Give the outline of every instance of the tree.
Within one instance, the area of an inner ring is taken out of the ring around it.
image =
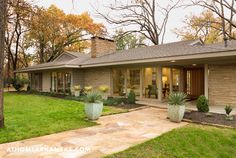
[[[129,34],[123,35],[124,33],[125,32],[121,29],[117,30],[116,29],[116,34],[114,38],[116,43],[117,49],[118,50],[122,50],[134,48],[143,47],[147,45],[144,43],[146,39],[146,37],[142,35],[137,35]]]
[[[28,25],[32,11],[32,5],[24,0],[10,0],[8,1],[7,14],[7,26],[5,42],[6,44],[6,49],[8,61],[8,66],[12,65],[12,70],[13,72],[19,68],[20,56],[25,56],[25,54],[21,54],[26,52],[23,49],[25,41],[24,35],[29,31]],[[14,79],[15,77],[15,72],[14,74]],[[10,68],[8,68],[9,70],[10,72]]]
[[[3,105],[3,74],[3,70],[4,58],[4,54],[5,42],[4,44],[5,34],[6,18],[6,14],[7,0],[0,0],[0,31],[0,128],[4,127],[4,122]]]
[[[235,31],[236,27],[235,14],[236,16],[236,4],[235,0],[212,0],[208,1],[202,0],[192,0],[193,4],[196,5],[201,6],[207,9],[208,9],[218,16],[221,20],[221,25],[223,36],[223,38],[225,42],[225,46],[227,46],[227,39],[236,39]]]
[[[124,32],[124,36],[126,34],[137,33],[141,34],[151,41],[152,43],[156,45],[161,44],[164,42],[164,38],[166,30],[166,26],[168,21],[169,16],[172,10],[178,7],[180,7],[181,0],[175,0],[169,1],[169,3],[164,7],[161,6],[157,1],[158,0],[127,0],[126,3],[123,1],[116,0],[115,3],[110,5],[111,6],[106,6],[107,10],[107,13],[102,13],[98,10],[96,9],[97,13],[102,17],[109,23],[118,25],[123,27],[127,27],[127,25],[130,29],[128,31]]]
[[[30,30],[28,37],[32,44],[32,45],[36,50],[36,58],[38,63],[42,63],[51,61],[61,54],[65,50],[70,50],[79,49],[81,50],[87,47],[88,42],[84,39],[89,35],[101,35],[104,31],[104,25],[97,23],[95,23],[88,13],[83,13],[79,15],[70,14],[66,14],[61,10],[56,7],[57,6],[52,5],[47,9],[37,7],[36,11],[36,15],[32,16]],[[77,47],[82,46],[79,48]]]
[[[197,16],[195,15],[186,16],[185,20],[184,21],[185,26],[179,29],[175,29],[175,33],[179,36],[184,40],[197,39],[201,39],[205,42],[203,43],[214,43],[222,40],[222,33],[223,35],[220,22],[221,24],[221,20],[220,18],[216,18],[212,12],[208,10],[206,11]]]

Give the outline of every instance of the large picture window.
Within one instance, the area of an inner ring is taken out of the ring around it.
[[[51,90],[52,92],[65,93],[70,93],[71,91],[71,73],[67,72],[52,72],[51,75]]]

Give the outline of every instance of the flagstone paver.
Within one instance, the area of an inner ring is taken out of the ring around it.
[[[2,144],[0,146],[0,157],[7,158],[40,158],[78,158],[76,157],[90,158],[88,157],[94,158],[99,157],[124,150],[132,146],[142,142],[160,135],[171,130],[175,128],[181,127],[188,124],[184,122],[180,123],[173,123],[166,119],[167,114],[165,109],[152,108],[151,107],[144,109],[121,114],[107,116],[101,117],[97,122],[101,125],[59,133],[25,140],[10,143]],[[19,149],[26,148],[24,147],[31,148],[41,150],[41,151],[16,152],[8,151],[9,147],[13,147]],[[47,150],[56,149],[72,149],[73,151],[45,151],[46,147],[52,147]]]

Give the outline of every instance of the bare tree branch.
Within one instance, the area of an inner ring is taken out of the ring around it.
[[[142,34],[154,44],[156,45],[161,44],[164,42],[165,33],[166,31],[166,27],[171,11],[181,6],[180,3],[181,5],[182,0],[170,0],[169,4],[167,6],[163,7],[159,4],[158,5],[157,0],[137,0],[133,1],[131,0],[127,0],[127,3],[123,4],[121,0],[119,1],[117,0],[115,4],[108,6],[104,6],[108,9],[108,13],[103,13],[100,11],[95,7],[94,8],[99,16],[105,19],[108,23],[117,25],[123,27],[127,27],[128,25],[129,29],[123,34],[137,33]]]

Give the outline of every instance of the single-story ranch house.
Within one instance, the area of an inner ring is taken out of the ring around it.
[[[92,37],[92,46],[90,54],[85,54],[73,52],[65,52],[58,57],[52,62],[36,65],[17,71],[21,73],[29,73],[31,84],[30,82],[31,89],[40,91],[51,92],[73,92],[74,85],[87,86],[91,86],[95,89],[102,85],[106,85],[110,87],[109,92],[109,96],[125,96],[132,88],[138,97],[143,98],[156,98],[160,101],[173,91],[182,91],[188,94],[189,98],[196,98],[200,95],[204,94],[208,98],[211,106],[229,104],[236,105],[236,41],[228,41],[227,47],[222,43],[206,45],[200,40],[193,40],[183,41],[160,45],[133,49],[121,51],[116,51],[116,46],[113,40],[97,37]]]

